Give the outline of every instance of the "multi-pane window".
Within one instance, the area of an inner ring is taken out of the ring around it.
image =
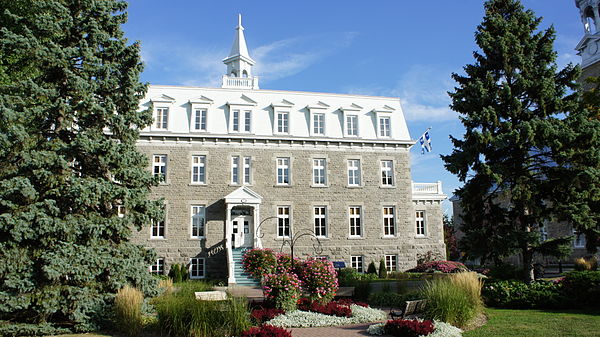
[[[165,155],[153,155],[153,176],[158,177],[158,178],[161,182],[165,182],[166,180],[167,168],[167,156]]]
[[[205,236],[205,224],[206,220],[205,213],[206,215],[205,206],[199,205],[191,205],[191,238],[200,238]]]
[[[575,230],[573,230],[573,234],[575,237],[573,241],[573,247],[576,248],[585,248],[586,244],[586,239],[583,233],[580,233]]]
[[[380,117],[379,120],[379,136],[382,137],[390,137],[391,135],[391,121],[390,117]]]
[[[397,255],[385,255],[385,265],[388,272],[392,272],[397,270]]]
[[[326,159],[322,159],[320,158],[318,159],[313,159],[313,184],[316,185],[322,185],[320,186],[326,185]]]
[[[277,114],[277,132],[280,133],[289,133],[289,113],[287,112],[278,111]]]
[[[425,211],[416,211],[415,213],[416,233],[419,236],[425,236],[426,234],[425,219]]]
[[[325,237],[327,236],[326,213],[326,207],[324,206],[318,206],[314,207],[314,231],[316,236],[319,237]]]
[[[245,110],[244,113],[244,131],[246,132],[250,132],[251,130],[251,111],[249,110]]]
[[[321,113],[317,113],[313,114],[313,134],[318,135],[324,135],[325,131],[325,114]]]
[[[360,186],[361,182],[360,162],[361,161],[357,159],[347,160],[348,176],[348,185],[351,186]]]
[[[290,163],[290,159],[288,158],[277,158],[277,185],[289,185],[290,183],[290,169],[289,165]]]
[[[239,121],[240,115],[240,110],[233,110],[232,115],[232,131],[237,132],[241,131],[240,130],[240,119]]]
[[[151,238],[164,238],[165,236],[165,223],[164,219],[159,221],[152,221],[151,226]]]
[[[167,129],[168,125],[168,119],[169,109],[165,107],[161,108],[157,108],[156,110],[155,127],[158,129]]]
[[[244,179],[243,183],[246,184],[251,184],[251,157],[243,157],[243,179]]]
[[[356,115],[347,115],[346,118],[346,132],[347,136],[358,136],[358,116]]]
[[[356,270],[356,271],[361,273],[364,271],[363,266],[363,257],[361,256],[351,256],[351,267]]]
[[[192,155],[191,181],[192,183],[201,184],[206,184],[206,156],[202,155]]]
[[[277,206],[277,237],[290,237],[290,206]]]
[[[393,178],[393,161],[391,160],[383,160],[380,162],[381,170],[381,184],[384,186],[393,186],[394,183]]]
[[[191,258],[190,260],[189,271],[189,275],[190,279],[194,279],[203,278],[205,277],[205,259],[203,258]]]
[[[394,207],[390,206],[387,206],[383,207],[383,222],[384,236],[393,236],[396,234],[395,227],[395,216]]]
[[[160,275],[164,274],[164,260],[163,258],[159,258],[155,260],[155,261],[149,268],[150,273]]]
[[[240,157],[238,156],[232,156],[231,159],[231,183],[234,184],[239,184],[239,166]]]
[[[207,129],[207,110],[205,109],[195,109],[194,112],[192,120],[193,124],[193,130],[198,131],[206,131]]]
[[[361,207],[359,206],[353,206],[349,207],[349,220],[350,232],[350,236],[360,236],[362,235],[361,212]]]
[[[548,233],[546,227],[541,227],[539,228],[540,234],[540,240],[543,242],[548,240]]]

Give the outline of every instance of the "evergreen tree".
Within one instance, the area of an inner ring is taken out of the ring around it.
[[[148,272],[147,267],[154,257],[153,253],[129,242],[132,231],[163,215],[158,202],[146,199],[154,181],[146,168],[149,161],[134,147],[140,130],[151,122],[151,111],[138,112],[138,103],[147,89],[138,79],[142,69],[138,44],[128,44],[120,27],[126,20],[124,1],[64,0],[19,0],[1,2],[0,10],[0,163],[0,319],[32,324],[62,323],[79,330],[92,329],[98,314],[104,313],[118,289],[129,283],[148,295],[154,293],[156,280]],[[127,211],[124,217],[118,216],[118,205]]]
[[[457,86],[451,94],[452,109],[460,113],[466,132],[461,139],[451,137],[455,149],[450,155],[442,157],[448,170],[457,175],[465,185],[456,192],[462,207],[465,238],[461,243],[468,257],[482,257],[498,261],[502,258],[515,253],[521,254],[525,271],[524,280],[533,280],[533,257],[535,253],[558,256],[563,256],[568,252],[571,237],[566,237],[540,242],[540,229],[546,221],[556,220],[556,202],[561,202],[560,195],[550,201],[551,194],[556,192],[557,182],[565,178],[552,172],[551,168],[566,163],[556,161],[558,151],[568,151],[568,143],[559,146],[561,131],[565,128],[576,135],[577,129],[565,121],[565,116],[576,115],[581,111],[578,94],[567,94],[577,88],[578,69],[571,65],[557,72],[556,54],[553,50],[554,28],[538,31],[541,20],[515,0],[490,0],[485,3],[485,17],[475,33],[476,42],[481,50],[474,52],[475,63],[464,67],[464,75],[452,74]]]
[[[380,261],[379,266],[379,270],[378,277],[382,279],[388,278],[387,277],[387,269],[385,264],[385,260],[382,258]]]
[[[372,262],[368,265],[367,272],[367,274],[377,274],[377,270],[374,261],[370,261]]]

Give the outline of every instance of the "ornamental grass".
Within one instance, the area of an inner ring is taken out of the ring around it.
[[[483,303],[481,297],[482,282],[474,272],[465,272],[455,274],[449,277],[428,281],[422,291],[424,298],[428,299],[426,313],[426,318],[440,320],[462,328],[475,318],[481,314],[483,310]]]
[[[114,301],[115,321],[118,329],[130,336],[135,336],[139,334],[142,328],[143,324],[141,309],[142,309],[143,295],[141,291],[128,285],[118,291]]]

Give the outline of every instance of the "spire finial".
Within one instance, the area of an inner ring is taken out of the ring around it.
[[[238,15],[238,27],[242,27],[242,16],[240,12]]]

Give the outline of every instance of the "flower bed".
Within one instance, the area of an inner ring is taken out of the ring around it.
[[[342,317],[332,316],[314,312],[310,312],[298,310],[287,313],[276,317],[265,323],[270,325],[289,328],[292,327],[310,327],[333,326],[353,324],[364,323],[385,320],[387,316],[386,312],[376,309],[352,304],[350,308],[353,314],[349,317]]]
[[[284,313],[284,311],[280,309],[272,308],[261,308],[263,307],[256,309],[252,310],[251,316],[257,324],[261,324],[278,316]]]
[[[444,322],[438,321],[433,321],[434,330],[428,334],[421,336],[434,337],[462,337],[462,330],[450,324]],[[367,332],[371,335],[382,335],[386,334],[386,327],[387,323],[379,323],[368,326]],[[405,336],[410,336],[408,335],[402,335]]]
[[[430,273],[435,272],[450,273],[454,273],[459,272],[468,271],[468,268],[463,264],[459,262],[451,261],[433,261],[417,265],[416,267],[409,270],[406,272],[423,272]]]
[[[242,332],[241,337],[292,337],[291,332],[287,330],[282,328],[269,325],[263,325],[259,327],[252,327],[246,331]]]
[[[302,298],[298,303],[298,309],[304,311],[308,311],[320,313],[327,315],[335,316],[340,317],[350,317],[352,313],[350,308],[350,304],[345,305],[334,302],[331,302],[325,305],[319,303],[306,298]]]

